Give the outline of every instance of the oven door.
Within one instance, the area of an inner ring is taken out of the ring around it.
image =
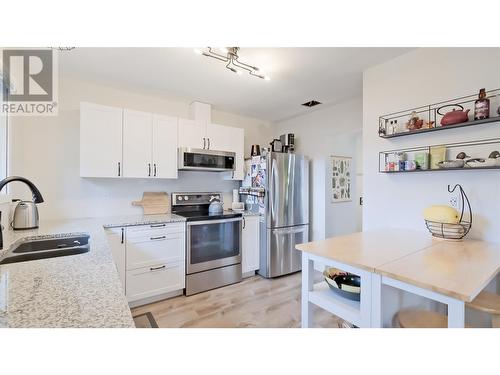
[[[242,231],[242,217],[228,219],[199,221],[195,222],[187,222],[187,274],[190,274],[203,271],[225,266],[241,263]]]

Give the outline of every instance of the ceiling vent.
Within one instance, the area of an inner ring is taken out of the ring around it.
[[[309,107],[313,107],[323,103],[320,102],[315,100],[312,100],[308,102],[302,104],[302,106]]]

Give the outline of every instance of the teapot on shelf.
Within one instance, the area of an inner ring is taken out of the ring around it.
[[[447,125],[451,125],[466,122],[469,120],[468,115],[470,108],[464,111],[464,107],[458,104],[452,105],[446,105],[441,107],[437,109],[437,113],[443,116],[440,123],[444,126]],[[458,110],[455,108],[445,114],[441,113],[441,110],[449,107],[456,107],[460,109]]]

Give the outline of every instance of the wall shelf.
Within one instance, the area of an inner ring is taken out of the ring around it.
[[[489,139],[454,143],[442,144],[384,151],[379,152],[379,173],[411,173],[453,171],[492,170],[500,170],[500,158],[494,159],[489,158],[490,154],[495,151],[500,151],[500,138]],[[445,160],[456,160],[460,153],[466,153],[465,161],[473,159],[479,159],[482,161],[471,161],[475,166],[465,163],[464,167],[456,168],[440,168],[438,163]],[[480,165],[485,162],[484,166]]]
[[[413,173],[418,172],[416,173],[425,172],[431,172],[452,171],[463,171],[484,170],[491,170],[493,169],[500,170],[500,166],[492,166],[488,167],[473,167],[453,168],[449,168],[427,169],[419,169],[403,171],[380,171],[380,173],[390,173],[388,174],[397,173]]]
[[[478,94],[474,94],[410,109],[379,116],[379,137],[387,139],[392,138],[445,130],[467,127],[500,122],[500,115],[497,115],[497,110],[500,105],[500,89],[486,91],[487,97],[490,101],[490,117],[486,119],[474,120],[474,104],[478,97]],[[455,106],[458,110],[461,107],[465,110],[469,109],[469,121],[451,125],[441,125],[442,114],[437,112],[442,108],[441,113],[445,113],[451,111]],[[416,114],[423,121],[424,125],[420,129],[406,130],[406,124],[412,116],[412,114]],[[426,127],[426,124],[432,124]]]
[[[417,134],[453,129],[473,126],[491,123],[500,122],[500,116],[494,116],[496,117],[491,117],[487,119],[471,121],[466,122],[458,124],[441,126],[437,126],[432,128],[421,129],[410,131],[397,133],[386,135],[380,135],[381,138],[392,138]]]

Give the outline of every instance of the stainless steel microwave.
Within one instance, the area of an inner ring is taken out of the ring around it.
[[[188,170],[211,171],[217,172],[230,171],[234,171],[235,165],[235,152],[230,152],[211,150],[187,148],[179,148],[178,167],[179,170]]]

